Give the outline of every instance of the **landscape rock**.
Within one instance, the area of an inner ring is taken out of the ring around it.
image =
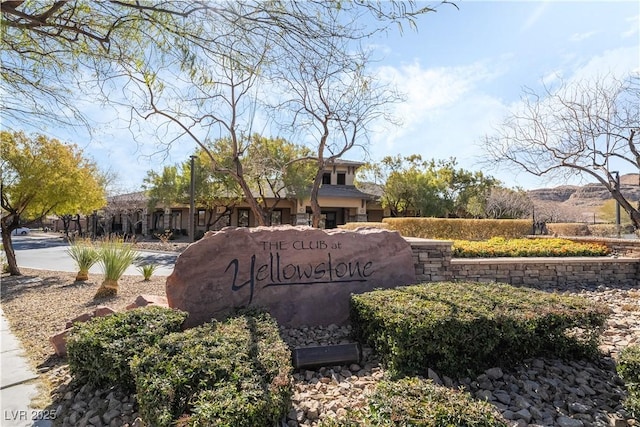
[[[410,244],[396,232],[372,228],[353,231],[338,229],[323,230],[309,227],[278,226],[272,227],[238,228],[229,227],[217,232],[210,232],[179,255],[172,274],[167,279],[166,291],[169,306],[190,313],[184,326],[192,326],[223,317],[236,308],[258,306],[267,308],[280,324],[290,326],[348,324],[350,295],[369,291],[375,288],[385,288],[416,283],[415,269]]]
[[[166,297],[154,295],[139,295],[134,302],[126,306],[126,310],[130,310],[143,307],[150,305],[164,307],[169,307],[168,302]]]

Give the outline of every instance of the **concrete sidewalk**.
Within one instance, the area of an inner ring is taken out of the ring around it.
[[[0,406],[1,410],[0,423],[3,427],[48,426],[52,425],[51,420],[44,420],[32,421],[36,418],[50,418],[53,414],[38,410],[31,407],[31,400],[38,395],[38,375],[30,364],[19,341],[12,332],[1,308],[0,309]]]

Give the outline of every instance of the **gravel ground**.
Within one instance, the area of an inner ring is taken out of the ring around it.
[[[512,420],[513,426],[638,426],[621,408],[620,401],[624,398],[625,389],[615,372],[615,359],[622,348],[640,341],[640,290],[629,288],[600,287],[560,290],[608,304],[611,308],[611,315],[604,333],[601,348],[604,356],[597,362],[580,361],[568,363],[551,359],[533,359],[510,371],[491,370],[477,378],[441,378],[433,371],[429,375],[436,381],[455,388],[462,387],[478,398],[491,400],[504,416]],[[92,390],[72,382],[64,359],[55,356],[47,338],[64,329],[66,321],[101,305],[121,310],[141,294],[164,295],[165,277],[158,277],[146,282],[140,276],[125,276],[120,281],[120,290],[117,296],[96,301],[93,297],[102,280],[101,275],[91,275],[87,282],[75,282],[75,273],[22,269],[24,276],[17,278],[3,276],[1,288],[2,307],[15,333],[21,340],[33,364],[39,371],[43,380],[50,385],[50,408],[58,410],[59,416],[56,425],[144,426],[138,417],[135,395],[125,395],[115,390]],[[289,426],[315,426],[321,418],[343,415],[348,408],[365,405],[365,395],[385,373],[374,353],[365,347],[363,360],[358,364],[322,368],[315,370],[299,370],[295,372],[293,406],[285,421]],[[282,337],[293,347],[349,341],[349,328],[329,328],[281,329]]]
[[[4,313],[11,325],[11,329],[21,341],[33,365],[41,372],[66,362],[55,355],[49,341],[49,337],[65,329],[66,322],[101,305],[107,305],[118,312],[134,301],[137,296],[142,294],[165,295],[165,277],[152,277],[150,281],[144,281],[141,276],[123,276],[119,281],[119,293],[113,297],[98,299],[93,298],[101,283],[103,276],[90,274],[87,282],[75,282],[75,273],[60,272],[20,268],[23,276],[13,277],[3,275],[1,283],[1,302]]]

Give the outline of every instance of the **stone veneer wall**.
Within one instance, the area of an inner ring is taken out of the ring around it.
[[[436,281],[444,281],[452,279],[451,274],[452,249],[453,241],[423,239],[406,237],[405,239],[410,243],[412,250],[415,269],[418,282]]]
[[[455,280],[476,281],[486,282],[495,281],[519,285],[544,286],[591,285],[608,285],[613,284],[635,286],[639,283],[639,275],[640,260],[631,258],[583,257],[558,258],[468,259],[453,259],[450,264],[452,276]]]
[[[495,281],[519,285],[546,286],[589,285],[612,284],[636,286],[640,285],[640,258],[585,257],[539,258],[460,258],[452,259],[452,241],[405,238],[411,244],[416,275],[418,282],[456,280],[488,282]]]

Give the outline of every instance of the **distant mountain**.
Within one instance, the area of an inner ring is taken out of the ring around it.
[[[527,192],[534,204],[537,211],[553,212],[553,216],[560,220],[574,220],[578,221],[591,220],[597,214],[600,207],[608,200],[612,199],[611,195],[602,184],[591,183],[583,186],[568,185],[551,188],[534,189]],[[627,174],[620,177],[622,194],[628,199],[634,201],[640,201],[639,174]]]

